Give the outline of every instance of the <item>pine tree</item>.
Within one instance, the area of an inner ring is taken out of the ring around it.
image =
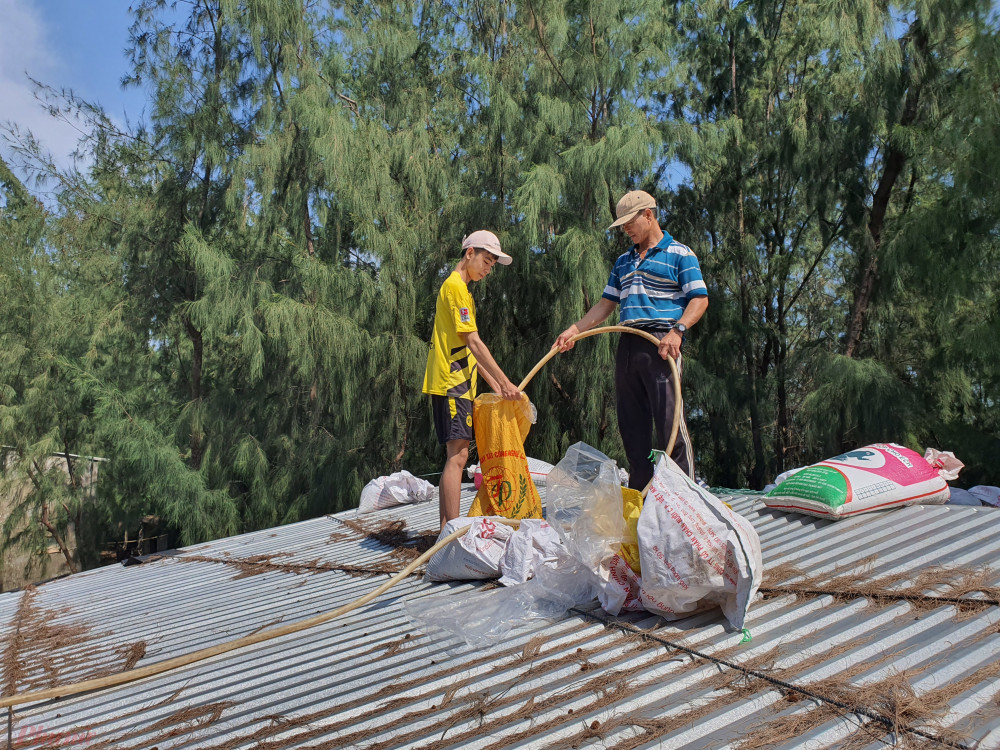
[[[500,236],[515,259],[513,266],[491,276],[483,286],[480,315],[489,345],[515,382],[547,352],[558,334],[599,300],[615,258],[625,249],[617,232],[607,232],[618,197],[631,188],[645,187],[659,151],[659,135],[642,108],[659,83],[652,75],[665,67],[657,3],[602,2],[585,4],[533,0],[520,3],[469,3],[460,11],[469,39],[461,49],[477,56],[469,66],[468,85],[471,90],[470,132],[463,135],[470,207],[470,223],[505,227]],[[622,457],[615,416],[612,379],[616,335],[589,339],[571,353],[558,356],[528,389],[540,415],[527,443],[529,452],[556,462],[569,444],[582,439],[617,457]]]
[[[802,455],[793,435],[792,414],[808,382],[809,350],[795,345],[804,338],[813,346],[831,333],[823,324],[833,313],[824,296],[852,202],[839,198],[841,162],[854,146],[852,132],[837,118],[837,92],[848,90],[857,71],[832,52],[835,39],[813,5],[798,3],[678,4],[674,24],[686,30],[672,50],[685,75],[680,86],[664,95],[660,119],[668,140],[676,143],[675,157],[691,170],[691,184],[674,191],[676,223],[699,245],[711,296],[710,313],[694,337],[691,360],[695,445],[703,447],[706,472],[722,484],[761,486],[767,477]],[[749,429],[733,430],[736,423],[749,425]]]
[[[57,546],[71,572],[78,570],[81,558],[76,541],[85,538],[87,459],[76,456],[92,444],[87,416],[90,408],[84,393],[64,363],[66,358],[81,354],[86,345],[87,301],[65,294],[66,275],[56,271],[47,241],[50,217],[44,206],[27,190],[0,159],[0,186],[4,202],[0,211],[0,389],[0,495],[3,499],[3,549],[27,553],[29,569],[41,563],[38,573],[43,575],[49,545]],[[11,577],[18,582],[27,571],[11,571]]]
[[[986,482],[998,432],[996,197],[996,29],[985,2],[875,4],[522,0],[316,4],[292,0],[198,0],[173,13],[157,0],[135,6],[132,82],[152,91],[149,124],[118,127],[99,109],[69,95],[61,106],[81,115],[90,131],[88,168],[59,172],[28,144],[25,148],[56,183],[57,206],[42,208],[4,168],[0,442],[15,447],[23,468],[56,452],[106,456],[97,502],[85,523],[103,538],[147,515],[159,515],[189,543],[353,506],[365,481],[400,468],[431,474],[441,463],[421,383],[438,287],[456,262],[463,235],[481,227],[495,231],[515,261],[474,287],[482,336],[515,382],[546,353],[557,335],[598,300],[624,239],[607,229],[620,194],[638,187],[661,197],[666,230],[697,252],[710,288],[710,310],[685,347],[685,393],[700,473],[717,485],[758,487],[779,471],[872,439],[961,447],[978,467],[969,475]],[[592,338],[550,363],[527,389],[540,414],[526,445],[530,454],[555,462],[579,439],[621,458],[612,386],[614,336]],[[53,472],[23,508],[22,520],[47,504],[58,535],[80,509]],[[691,177],[677,188],[667,180],[680,169]],[[36,545],[49,533],[34,525]]]
[[[876,23],[891,30],[876,44],[855,47],[863,66],[862,96],[849,116],[859,124],[859,140],[867,146],[851,170],[866,200],[847,237],[853,251],[845,267],[846,284],[843,295],[851,303],[841,347],[824,363],[822,382],[813,397],[805,416],[808,428],[836,450],[875,439],[904,441],[916,448],[941,443],[937,434],[956,434],[948,426],[963,411],[946,402],[963,389],[965,362],[956,362],[945,353],[953,351],[951,325],[964,304],[976,298],[989,302],[974,291],[971,298],[962,274],[941,275],[941,260],[959,255],[971,267],[984,266],[988,277],[995,268],[989,237],[997,225],[997,216],[982,199],[982,187],[964,179],[966,157],[983,164],[993,151],[976,137],[966,141],[964,133],[983,134],[978,122],[995,114],[996,100],[983,60],[995,52],[996,22],[987,3],[965,2],[952,4],[902,4],[902,24],[889,25],[885,8],[874,9]],[[993,441],[981,432],[970,445],[988,445]],[[965,205],[975,205],[976,221],[969,222]],[[942,133],[961,133],[962,147]],[[829,403],[842,405],[832,414]],[[952,393],[943,400],[933,394]]]
[[[990,39],[981,3],[905,9],[906,25],[892,22],[897,9],[862,2],[843,14],[840,8],[798,3],[678,4],[676,24],[687,31],[677,47],[677,59],[687,64],[690,80],[674,94],[670,118],[661,120],[681,144],[678,157],[692,169],[692,186],[675,193],[682,219],[711,244],[705,263],[714,296],[705,334],[695,340],[698,362],[693,372],[696,441],[714,447],[707,463],[724,483],[757,486],[789,464],[800,464],[874,439],[919,443],[917,424],[925,424],[926,402],[914,391],[914,371],[892,289],[914,289],[892,240],[916,207],[925,169],[915,164],[941,152],[930,134],[940,129],[946,109],[957,104],[955,81],[970,77],[971,39]],[[899,183],[900,158],[912,166],[905,189]],[[908,264],[932,250],[927,242]],[[748,422],[750,430],[733,431],[732,424]]]

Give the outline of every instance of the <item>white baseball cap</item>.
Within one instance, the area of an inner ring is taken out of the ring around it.
[[[512,258],[501,250],[500,242],[495,234],[487,230],[478,230],[465,237],[462,243],[463,252],[471,247],[485,249],[497,257],[499,263],[503,265],[510,265],[512,262]]]

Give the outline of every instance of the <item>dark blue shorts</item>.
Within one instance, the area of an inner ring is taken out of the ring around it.
[[[440,445],[444,445],[451,440],[473,440],[474,436],[472,412],[473,403],[470,399],[433,395],[431,399],[434,422]]]

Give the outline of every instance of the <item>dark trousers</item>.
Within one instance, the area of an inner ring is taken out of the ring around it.
[[[621,334],[617,351],[615,374],[617,413],[619,428],[629,466],[629,487],[641,491],[652,478],[654,466],[648,457],[652,449],[665,450],[672,426],[675,395],[672,374],[669,363],[660,357],[656,346],[644,338],[631,334]],[[671,457],[685,473],[693,477],[693,456],[682,407],[677,436]],[[675,361],[680,373],[682,357]],[[654,428],[656,440],[652,439]]]

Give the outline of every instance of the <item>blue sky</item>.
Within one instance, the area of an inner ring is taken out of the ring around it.
[[[51,117],[34,98],[30,76],[57,89],[67,88],[89,101],[99,104],[117,121],[142,119],[144,107],[144,93],[136,89],[122,90],[120,80],[129,68],[125,52],[131,20],[128,0],[0,0],[0,124],[14,123],[31,131],[52,154],[60,165],[67,166],[80,134],[76,129]],[[0,151],[7,160],[11,149],[3,138],[5,127],[0,130]]]

